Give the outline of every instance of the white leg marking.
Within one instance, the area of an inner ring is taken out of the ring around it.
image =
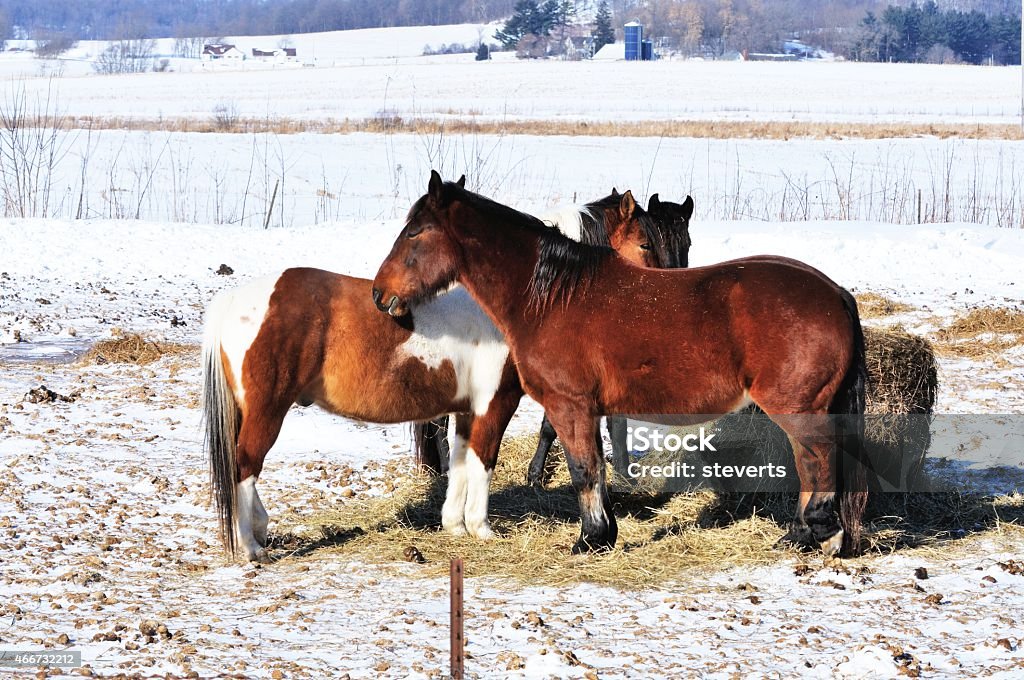
[[[249,561],[257,561],[265,558],[266,553],[256,540],[253,529],[253,514],[254,499],[256,495],[255,486],[256,477],[251,476],[236,485],[235,528],[235,536],[236,544]]]
[[[598,478],[594,487],[584,494],[583,498],[586,512],[588,513],[592,521],[596,523],[608,523],[608,518],[604,506],[602,493],[606,493],[605,482],[605,462],[602,460],[599,467]]]
[[[255,487],[253,489],[254,500],[253,511],[253,532],[257,541],[261,546],[266,547],[267,543],[267,533],[269,518],[268,514]]]
[[[466,533],[466,528],[464,519],[467,493],[466,458],[466,441],[456,433],[450,452],[447,493],[442,512],[442,525],[445,530],[455,535],[462,535]]]
[[[839,553],[842,547],[844,532],[843,530],[839,530],[836,534],[820,544],[821,550],[826,557],[832,556]]]
[[[479,539],[486,540],[494,536],[489,524],[488,517],[489,487],[494,470],[487,471],[475,451],[470,447],[465,458],[465,466],[468,489],[465,507],[465,526],[469,533]]]

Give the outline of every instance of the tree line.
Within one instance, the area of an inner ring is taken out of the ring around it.
[[[229,35],[270,35],[376,27],[498,21],[506,22],[497,38],[511,48],[526,36],[562,38],[574,24],[584,24],[595,39],[595,49],[619,35],[623,24],[636,19],[644,24],[645,37],[654,39],[659,50],[715,58],[736,52],[778,52],[784,40],[795,38],[852,59],[887,61],[946,61],[1019,63],[1020,0],[877,0],[245,0],[0,0],[0,38],[35,38],[56,53],[80,39],[133,40],[166,37],[181,38],[183,54],[195,48],[187,39]]]
[[[955,9],[941,10],[935,2],[928,1],[921,5],[913,3],[905,7],[889,6],[878,16],[871,12],[862,20],[860,36],[852,48],[852,57],[863,60],[876,61],[949,63],[960,62],[979,64],[990,60],[1000,64],[1020,64],[1021,17],[1002,14],[988,16],[976,10],[967,12]]]

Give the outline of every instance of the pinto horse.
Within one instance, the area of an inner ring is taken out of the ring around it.
[[[654,256],[644,259],[629,257],[628,248],[615,248],[618,252],[637,264],[659,268],[684,268],[688,266],[688,253],[692,244],[689,232],[689,221],[694,209],[693,199],[688,195],[682,204],[661,200],[657,192],[649,198],[647,211],[620,206],[620,196],[614,187],[610,196],[586,205],[567,214],[559,214],[555,222],[560,231],[574,240],[591,245],[609,245],[606,223],[614,224],[630,212],[639,225],[631,230],[619,224],[616,230],[621,233],[636,233],[640,228],[651,234],[642,253]],[[539,431],[537,449],[529,465],[527,479],[529,484],[543,487],[548,477],[547,457],[558,435],[545,412]],[[613,468],[623,475],[627,474],[628,459],[626,418],[613,416],[606,419],[612,446]],[[619,207],[618,214],[607,212],[612,207]]]
[[[427,193],[412,206],[405,225],[373,281],[373,300],[381,310],[397,318],[457,282],[464,286],[504,334],[526,393],[543,405],[566,445],[566,455],[581,511],[581,533],[573,552],[606,550],[614,546],[618,531],[605,483],[605,464],[599,446],[596,417],[605,414],[721,414],[755,403],[788,434],[801,484],[795,522],[785,539],[819,547],[827,554],[857,551],[866,496],[866,471],[858,454],[852,466],[838,455],[853,437],[862,442],[866,373],[863,337],[854,297],[810,265],[780,257],[758,256],[692,269],[661,270],[637,267],[603,248],[579,244],[545,227],[541,221],[468,191],[432,172]],[[848,431],[824,417],[830,414],[852,414]],[[709,419],[694,415],[691,423]],[[489,470],[495,461],[482,460]]]
[[[371,281],[316,269],[294,268],[219,294],[207,310],[202,354],[205,443],[210,464],[212,489],[225,548],[231,555],[239,551],[249,560],[265,560],[268,517],[255,485],[291,405],[317,405],[338,415],[379,423],[420,422],[457,412],[448,489],[441,520],[446,530],[487,538],[491,533],[486,517],[490,471],[479,461],[495,459],[501,437],[523,394],[502,335],[463,288],[422,302],[399,320],[378,313],[371,299]],[[649,238],[630,211],[609,222],[613,240],[626,251],[639,253]],[[633,199],[628,192],[619,202],[628,207]],[[416,443],[423,445],[421,428]]]

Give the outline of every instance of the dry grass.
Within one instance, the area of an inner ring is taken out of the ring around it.
[[[346,500],[335,509],[308,517],[283,517],[277,527],[285,533],[272,536],[272,546],[289,550],[281,559],[295,561],[315,552],[375,564],[399,563],[412,545],[423,555],[425,562],[412,573],[421,577],[445,577],[451,557],[463,557],[468,576],[496,576],[531,585],[561,585],[582,582],[632,589],[654,587],[697,573],[737,566],[765,565],[798,558],[798,551],[774,547],[792,514],[795,494],[719,494],[709,491],[671,495],[613,494],[620,536],[616,549],[605,555],[572,556],[568,553],[579,532],[577,501],[563,467],[543,491],[524,485],[525,470],[537,440],[526,436],[506,440],[493,481],[490,518],[498,537],[489,541],[452,536],[439,529],[445,480],[410,474],[399,479],[394,493],[388,497]],[[869,557],[911,548],[938,551],[958,549],[954,540],[996,532],[1024,536],[1024,495],[990,498],[936,494],[884,494],[875,498],[870,509],[866,549]]]
[[[564,469],[542,490],[525,486],[525,471],[536,444],[534,436],[506,439],[492,485],[490,519],[498,537],[489,541],[453,536],[439,530],[445,480],[414,475],[402,478],[391,497],[348,501],[337,509],[304,518],[291,518],[291,526],[312,527],[312,536],[286,538],[297,556],[322,550],[371,563],[400,562],[407,547],[415,546],[427,560],[419,572],[424,577],[439,577],[447,573],[449,558],[463,556],[469,576],[500,576],[535,585],[557,585],[584,581],[619,587],[651,587],[680,577],[685,570],[704,570],[723,566],[767,564],[796,551],[775,549],[774,543],[784,532],[778,524],[756,512],[734,520],[715,494],[709,491],[674,495],[613,495],[620,534],[616,549],[605,555],[572,556],[569,552],[579,533],[578,504]],[[286,517],[280,526],[290,525]]]
[[[894,300],[874,292],[855,295],[859,314],[863,318],[883,318],[915,311],[913,306]]]
[[[122,333],[116,337],[98,342],[82,357],[81,362],[87,364],[125,364],[146,365],[167,356],[193,356],[198,354],[198,347],[194,345],[155,341],[147,339],[136,333]]]
[[[69,117],[65,125],[75,129],[163,131],[211,133],[263,133],[292,134],[301,133],[346,134],[358,132],[436,134],[490,134],[547,136],[690,137],[713,139],[772,139],[785,140],[793,138],[832,139],[878,139],[924,137],[975,139],[1018,140],[1023,138],[1018,125],[980,125],[968,126],[944,124],[882,123],[824,123],[792,121],[723,121],[681,120],[602,122],[546,120],[532,121],[485,121],[466,113],[462,118],[440,120],[382,115],[364,119],[324,119],[304,120],[281,118],[237,118],[227,122],[213,118],[146,119],[115,117]]]
[[[985,358],[1017,346],[1024,345],[1024,311],[1018,308],[1008,308],[980,307],[971,310],[935,333],[937,350],[943,355],[961,358]]]

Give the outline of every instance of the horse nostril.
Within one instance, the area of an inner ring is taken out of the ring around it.
[[[380,307],[383,295],[383,291],[375,287],[372,290],[372,297],[375,304]]]

